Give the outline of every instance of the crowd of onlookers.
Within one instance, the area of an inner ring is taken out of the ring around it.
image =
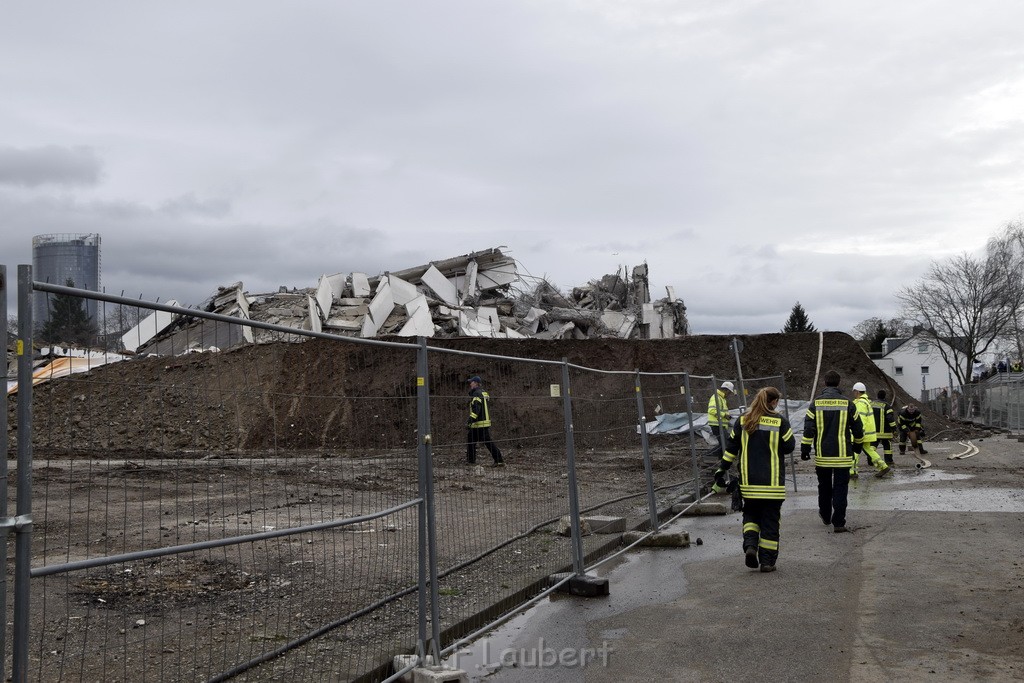
[[[974,365],[972,375],[972,382],[983,381],[997,374],[1011,372],[1017,373],[1024,372],[1024,363],[1020,360],[1010,361],[1006,359],[1002,359],[997,362],[993,362],[989,367],[982,363],[977,361]]]

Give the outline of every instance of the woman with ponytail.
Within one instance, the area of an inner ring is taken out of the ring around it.
[[[775,411],[782,394],[774,386],[759,390],[747,412],[735,420],[729,432],[725,451],[715,475],[716,483],[725,486],[725,474],[736,460],[739,473],[739,488],[744,500],[743,511],[743,544],[746,566],[765,572],[774,571],[778,556],[781,506],[785,496],[785,455],[794,452],[796,441],[788,420]]]

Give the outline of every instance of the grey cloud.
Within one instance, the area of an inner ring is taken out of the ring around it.
[[[225,199],[201,199],[191,193],[168,199],[161,205],[160,210],[172,216],[195,215],[216,218],[225,216],[230,213],[231,203]]]
[[[53,145],[30,148],[0,147],[0,184],[28,187],[36,187],[44,185],[71,186],[90,186],[98,184],[101,174],[101,163],[94,150],[89,147],[63,147]]]

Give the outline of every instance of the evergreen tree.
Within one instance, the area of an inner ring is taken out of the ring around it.
[[[811,323],[805,311],[798,301],[794,306],[788,319],[785,325],[781,331],[783,333],[816,332],[816,328]]]
[[[86,309],[84,300],[80,297],[64,294],[56,294],[49,300],[49,318],[40,331],[40,340],[49,343],[62,343],[86,346],[94,342],[97,334],[97,328],[95,323],[89,316]],[[74,287],[74,281],[69,278],[65,284],[69,287]]]

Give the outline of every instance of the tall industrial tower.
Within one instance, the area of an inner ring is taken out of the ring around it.
[[[101,267],[100,249],[101,239],[99,234],[46,234],[33,237],[33,280],[64,286],[70,278],[76,287],[99,292]],[[46,293],[35,292],[33,302],[34,328],[39,329],[48,320],[49,310]],[[95,300],[86,300],[86,309],[90,317],[98,324]]]

